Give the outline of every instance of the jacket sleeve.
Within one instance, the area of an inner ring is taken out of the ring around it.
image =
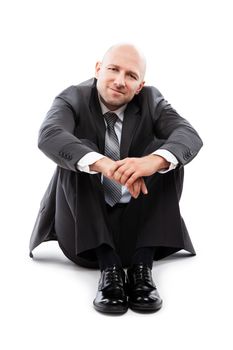
[[[168,103],[157,89],[152,87],[151,90],[152,96],[152,103],[149,104],[152,108],[151,112],[153,117],[154,121],[155,134],[158,138],[165,139],[164,143],[160,148],[171,152],[179,161],[180,165],[184,165],[190,162],[197,154],[203,145],[203,143],[200,137],[197,132],[188,121],[180,116],[174,108]]]
[[[71,103],[63,97],[69,95],[69,89],[73,89],[70,87],[61,94],[56,97],[41,126],[39,131],[38,144],[39,149],[59,166],[63,168],[77,172],[76,163],[86,154],[93,151],[89,146],[83,144],[81,140],[76,137],[74,133],[77,121],[77,117],[74,109]]]

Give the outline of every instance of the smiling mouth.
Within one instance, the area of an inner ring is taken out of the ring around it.
[[[111,90],[115,92],[121,94],[125,94],[121,91],[120,91],[110,88]]]

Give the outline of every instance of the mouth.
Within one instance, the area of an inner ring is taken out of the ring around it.
[[[116,93],[120,94],[124,94],[122,91],[116,90],[112,88],[109,89],[113,91]]]

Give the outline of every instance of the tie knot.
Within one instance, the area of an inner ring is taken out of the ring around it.
[[[113,128],[118,118],[117,114],[116,114],[112,112],[108,112],[104,114],[104,117],[106,121],[109,128]]]

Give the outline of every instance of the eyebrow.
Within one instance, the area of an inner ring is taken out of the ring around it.
[[[132,71],[128,71],[126,72],[134,75],[138,78],[136,79],[139,79],[139,76],[136,72]],[[107,66],[112,66],[119,69],[122,67],[119,66],[114,64],[110,64]]]

